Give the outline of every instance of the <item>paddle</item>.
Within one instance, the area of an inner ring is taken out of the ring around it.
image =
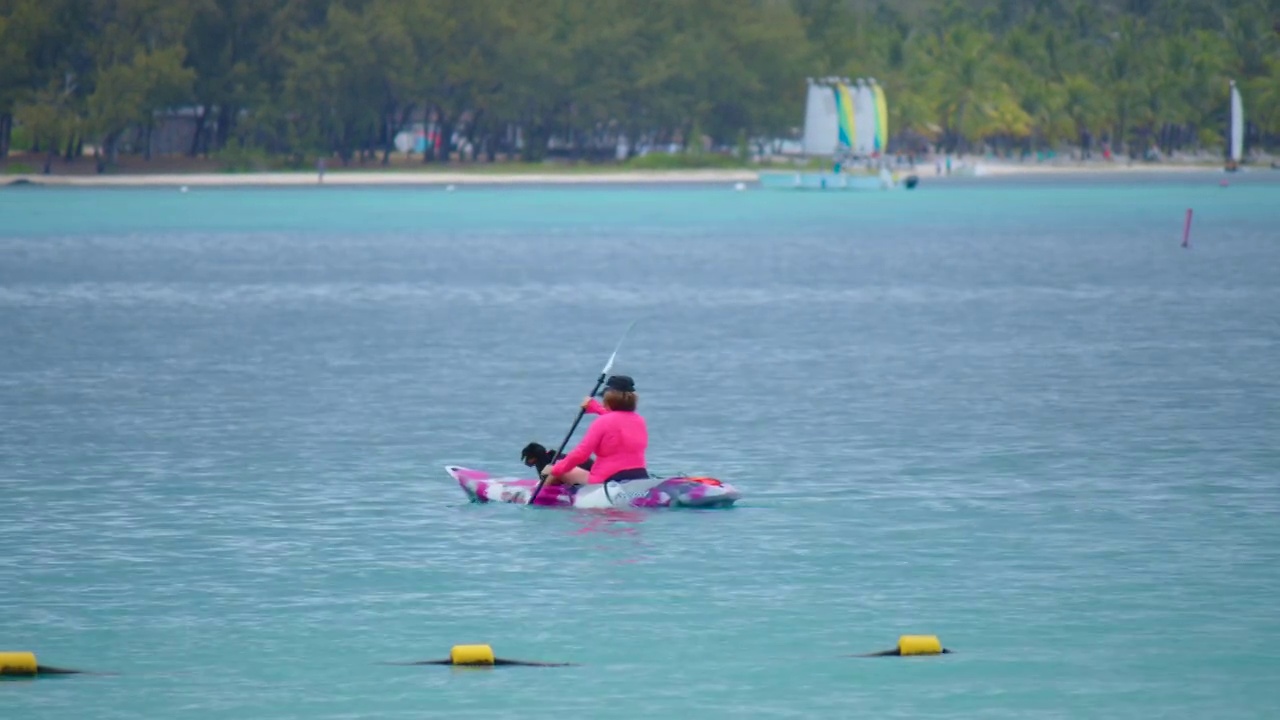
[[[589,397],[595,397],[601,387],[606,381],[620,347],[632,328],[637,323],[634,319],[624,332],[613,352],[610,356],[599,376],[593,389]],[[585,408],[580,408],[576,418],[568,433],[565,437],[556,453],[552,455],[552,463],[558,462],[559,457],[564,451],[578,425],[585,414]],[[546,480],[546,476],[540,476],[538,482],[529,498],[528,504],[532,505]]]

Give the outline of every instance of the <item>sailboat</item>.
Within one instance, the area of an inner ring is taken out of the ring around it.
[[[872,80],[859,79],[855,84],[845,78],[826,78],[819,80],[809,79],[804,134],[804,149],[807,156],[832,157],[834,167],[830,172],[780,171],[757,173],[762,187],[780,189],[856,190],[890,190],[902,187],[897,177],[879,162],[887,144],[887,108],[883,90]],[[914,175],[906,179],[905,188],[915,188],[917,179]],[[866,158],[866,168],[853,167],[855,161]]]
[[[1237,84],[1233,79],[1230,83],[1230,153],[1225,168],[1226,172],[1234,172],[1238,170],[1243,156],[1243,146],[1244,124],[1242,100]]]

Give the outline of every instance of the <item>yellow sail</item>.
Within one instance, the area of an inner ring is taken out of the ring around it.
[[[840,82],[836,87],[839,125],[839,141],[848,148],[854,148],[855,128],[855,122],[853,102],[851,94],[847,85]]]
[[[877,127],[875,137],[875,150],[882,153],[887,149],[888,131],[887,103],[883,89],[877,84],[873,84],[873,89],[875,98],[877,117]]]

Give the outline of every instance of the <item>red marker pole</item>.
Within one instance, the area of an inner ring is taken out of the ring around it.
[[[1193,211],[1189,207],[1186,212],[1184,228],[1184,235],[1181,247],[1185,248],[1189,248],[1189,236],[1191,227]]]

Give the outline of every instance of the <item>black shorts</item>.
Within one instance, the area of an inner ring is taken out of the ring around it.
[[[606,483],[627,480],[646,479],[650,477],[645,468],[634,468],[621,470],[612,475],[604,481]]]

